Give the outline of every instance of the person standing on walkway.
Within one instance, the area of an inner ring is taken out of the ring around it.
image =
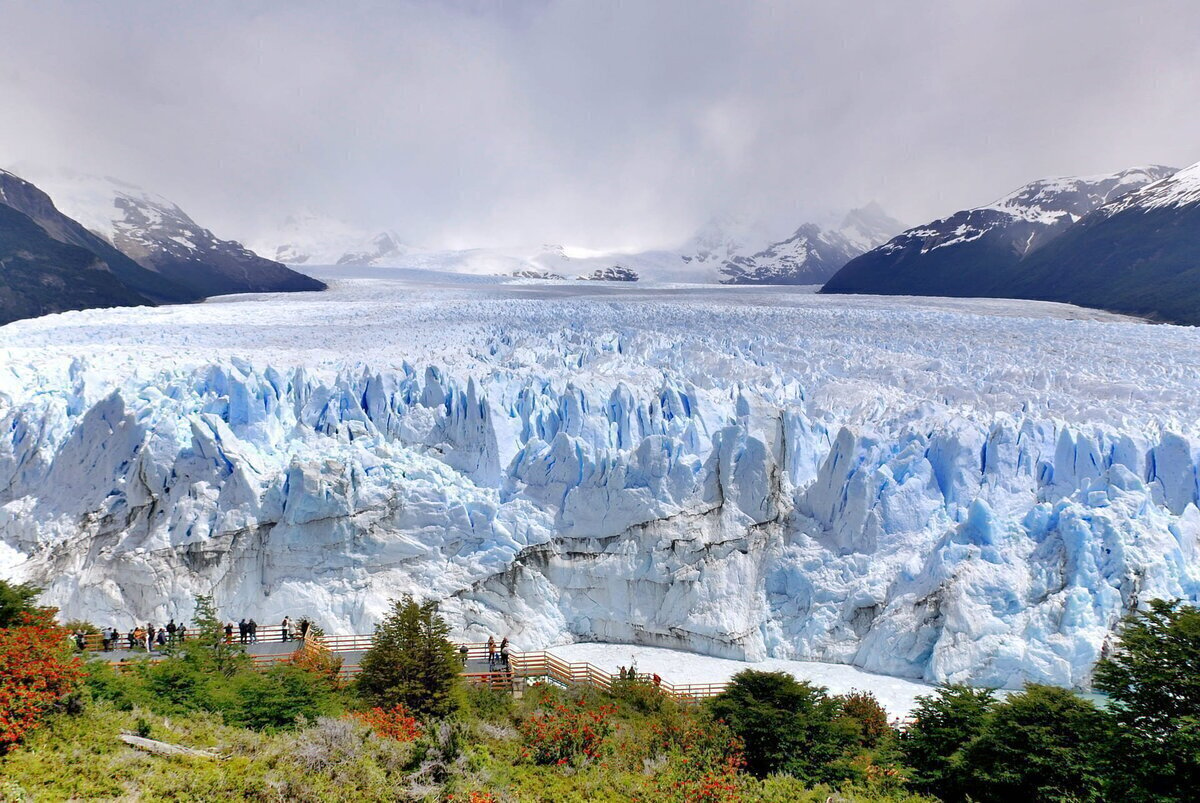
[[[252,617],[248,623],[248,630],[250,639],[250,643],[257,643],[257,623]]]
[[[291,625],[289,617],[285,616],[282,621],[281,626],[281,641],[286,642],[290,640],[290,629]]]
[[[233,634],[233,623],[227,623],[225,627],[225,638],[227,644],[232,644]]]
[[[128,647],[129,651],[135,649],[137,643],[137,639],[136,626],[133,628],[131,628],[127,635]]]
[[[145,635],[145,648],[148,653],[152,651],[154,640],[155,629],[152,623],[148,623]]]
[[[177,626],[172,617],[166,627],[168,643],[174,644],[176,636]]]
[[[494,636],[489,635],[487,646],[489,669],[494,669],[496,660],[496,644]]]
[[[240,643],[245,644],[248,640],[248,626],[245,618],[242,618],[238,624],[239,636]]]
[[[186,623],[180,623],[177,629],[177,637],[180,643],[184,643],[186,636]]]

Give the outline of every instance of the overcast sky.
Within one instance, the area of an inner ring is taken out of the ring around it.
[[[909,224],[986,202],[1038,176],[1104,172],[1142,163],[1188,164],[1200,159],[1200,2],[963,2],[602,2],[330,2],[0,1],[0,164],[37,163],[118,176],[168,196],[221,235],[253,240],[292,213],[308,211],[372,228],[392,228],[411,242],[433,246],[551,242],[598,248],[672,245],[716,213],[741,213],[783,228],[873,200]]]

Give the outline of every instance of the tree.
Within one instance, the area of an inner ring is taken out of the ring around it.
[[[456,704],[454,693],[461,665],[454,646],[448,639],[449,627],[438,613],[438,604],[432,601],[419,603],[407,594],[401,601],[392,600],[393,609],[375,629],[371,646],[361,660],[357,689],[371,704],[386,709],[402,704],[418,715],[438,717],[450,714]]]
[[[969,778],[967,792],[971,800],[996,802],[1018,800],[1039,803],[1043,801],[1097,801],[1102,799],[1102,756],[1107,727],[1104,715],[1093,703],[1066,689],[1041,685],[1030,685],[1022,692],[1011,695],[994,706],[986,718],[981,733],[955,757]]]
[[[1193,796],[1200,785],[1200,608],[1154,599],[1146,610],[1135,612],[1124,621],[1113,655],[1099,662],[1094,675],[1094,686],[1111,697],[1110,709],[1115,723],[1110,771],[1113,797],[1152,801],[1182,800]]]
[[[808,782],[838,781],[846,775],[842,762],[857,740],[857,725],[841,717],[837,701],[827,696],[825,689],[800,681],[785,673],[744,670],[733,677],[725,691],[709,702],[713,717],[726,723],[744,745],[747,770],[760,778],[775,772],[784,772]]]
[[[33,603],[43,590],[30,584],[12,584],[0,579],[0,628],[12,627],[23,623],[24,614],[52,613],[53,609],[43,608]]]
[[[917,697],[917,708],[911,713],[914,721],[901,744],[905,762],[913,770],[912,783],[917,790],[949,800],[961,800],[964,795],[965,780],[962,767],[951,759],[982,732],[987,715],[996,702],[993,691],[958,685],[941,686],[933,695]]]
[[[237,640],[229,644],[225,637],[224,626],[218,617],[212,596],[196,595],[193,619],[193,628],[189,630],[188,638],[172,647],[172,653],[199,670],[214,671],[229,675],[246,663],[244,648]]]
[[[890,728],[886,711],[871,692],[853,690],[849,693],[835,697],[841,708],[841,714],[857,724],[859,731],[859,744],[868,748],[876,746],[890,733],[895,733]]]

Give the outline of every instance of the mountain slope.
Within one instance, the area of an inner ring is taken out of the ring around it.
[[[1023,258],[1058,237],[1088,213],[1132,191],[1172,174],[1172,168],[1154,166],[1133,168],[1109,175],[1050,179],[1033,182],[987,206],[963,211],[904,232],[885,244],[850,261],[827,282],[821,292],[960,296],[1009,296],[1012,278]]]
[[[97,307],[130,306],[149,304],[147,299],[126,287],[112,272],[109,265],[89,250],[56,239],[29,217],[7,205],[0,203],[0,324],[62,311]]]
[[[1200,162],[1171,176],[1140,189],[1091,213],[1060,237],[1025,260],[1009,291],[1013,296],[1062,301],[1193,325],[1200,325]]]
[[[850,260],[888,240],[902,226],[873,203],[867,207],[850,211],[837,230],[825,230],[812,223],[801,225],[790,238],[772,245],[750,256],[735,256],[722,266],[723,284],[822,284]]]
[[[90,252],[106,264],[113,275],[136,295],[160,303],[179,303],[199,300],[202,295],[138,263],[77,221],[61,212],[46,192],[22,178],[6,171],[0,170],[0,202],[28,217],[54,239],[60,242],[80,247]]]
[[[197,298],[229,293],[319,290],[326,288],[323,283],[259,256],[235,241],[223,240],[198,224],[179,207],[167,199],[114,179],[57,173],[43,182],[65,212],[105,238],[114,246],[142,266],[180,286]]]

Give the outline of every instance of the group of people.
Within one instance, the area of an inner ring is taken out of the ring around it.
[[[103,651],[108,652],[125,647],[129,650],[144,649],[149,652],[179,643],[188,638],[189,632],[185,623],[176,623],[173,618],[164,626],[158,628],[152,623],[131,628],[123,637],[116,627],[105,627],[100,630],[100,641]],[[258,624],[253,618],[243,619],[238,624],[228,622],[223,629],[226,643],[233,644],[235,627],[241,644],[258,643]],[[312,624],[306,617],[295,622],[285,615],[280,626],[280,641],[305,640]],[[89,633],[77,628],[70,635],[70,640],[75,649],[82,652],[89,648]]]
[[[497,651],[497,644],[493,636],[489,636],[487,644],[489,671],[495,671],[498,669],[506,672],[510,670],[510,660],[509,641],[505,636],[499,644],[499,648]]]
[[[102,628],[99,635],[103,651],[109,652],[119,648],[123,639],[129,650],[144,649],[149,652],[157,648],[173,645],[186,639],[188,631],[185,623],[176,624],[172,618],[166,626],[156,628],[153,623],[148,623],[145,627],[135,626],[128,631],[123,638],[117,628],[113,627]],[[87,650],[88,644],[87,634],[82,630],[76,630],[70,635],[75,647],[80,652]]]

